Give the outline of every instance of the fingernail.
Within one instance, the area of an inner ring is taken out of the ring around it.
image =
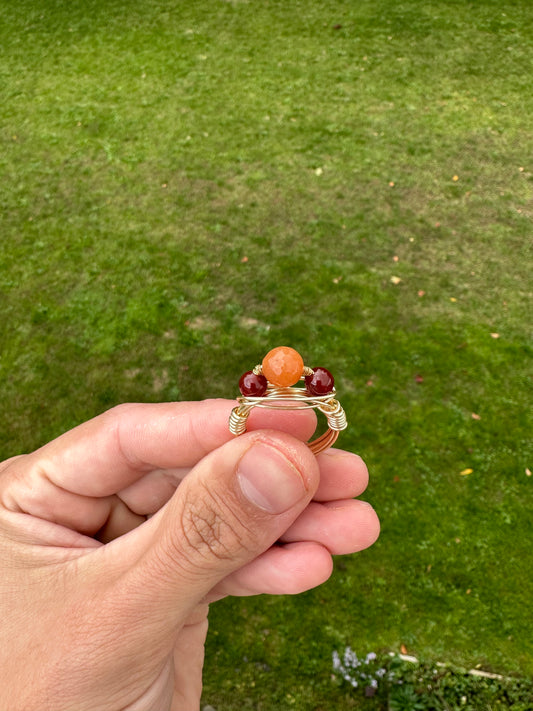
[[[353,453],[342,450],[336,449],[328,449],[320,453],[321,455],[329,458],[333,460],[342,460],[353,459],[354,455]]]
[[[256,443],[246,452],[240,461],[237,470],[237,476],[242,492],[246,499],[259,508],[272,514],[281,514],[294,506],[305,497],[306,491],[301,474],[294,465],[279,450],[263,443]]]

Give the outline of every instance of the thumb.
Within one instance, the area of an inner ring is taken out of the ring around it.
[[[198,463],[183,481],[170,501],[150,522],[151,542],[132,571],[137,579],[135,587],[150,589],[147,614],[160,616],[167,627],[173,618],[177,624],[224,578],[261,554],[277,541],[308,504],[318,485],[319,473],[315,458],[307,446],[289,435],[280,432],[258,431],[236,438],[211,453]]]

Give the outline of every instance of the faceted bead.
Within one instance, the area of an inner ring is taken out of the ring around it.
[[[277,387],[288,387],[293,385],[299,380],[303,373],[304,367],[304,363],[300,354],[292,348],[283,346],[272,349],[264,358],[262,364],[262,370],[264,375],[271,383]]]
[[[313,375],[305,376],[306,389],[310,395],[319,396],[325,395],[332,391],[334,386],[334,379],[331,373],[325,368],[318,367],[313,369]]]
[[[264,395],[267,389],[267,379],[262,375],[257,375],[252,372],[254,371],[248,371],[242,375],[239,381],[239,389],[243,396],[248,397],[260,397]]]

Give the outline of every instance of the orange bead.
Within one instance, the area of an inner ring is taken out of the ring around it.
[[[262,362],[262,368],[263,374],[269,382],[278,387],[288,387],[294,385],[300,378],[303,375],[304,365],[303,359],[297,351],[289,347],[282,346],[273,349],[265,356]]]

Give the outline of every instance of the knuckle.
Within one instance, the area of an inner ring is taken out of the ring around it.
[[[181,515],[181,529],[183,542],[186,548],[195,553],[194,558],[207,560],[215,558],[224,561],[236,559],[241,554],[253,548],[253,532],[242,522],[229,505],[213,492],[204,487],[201,496],[185,501]]]

